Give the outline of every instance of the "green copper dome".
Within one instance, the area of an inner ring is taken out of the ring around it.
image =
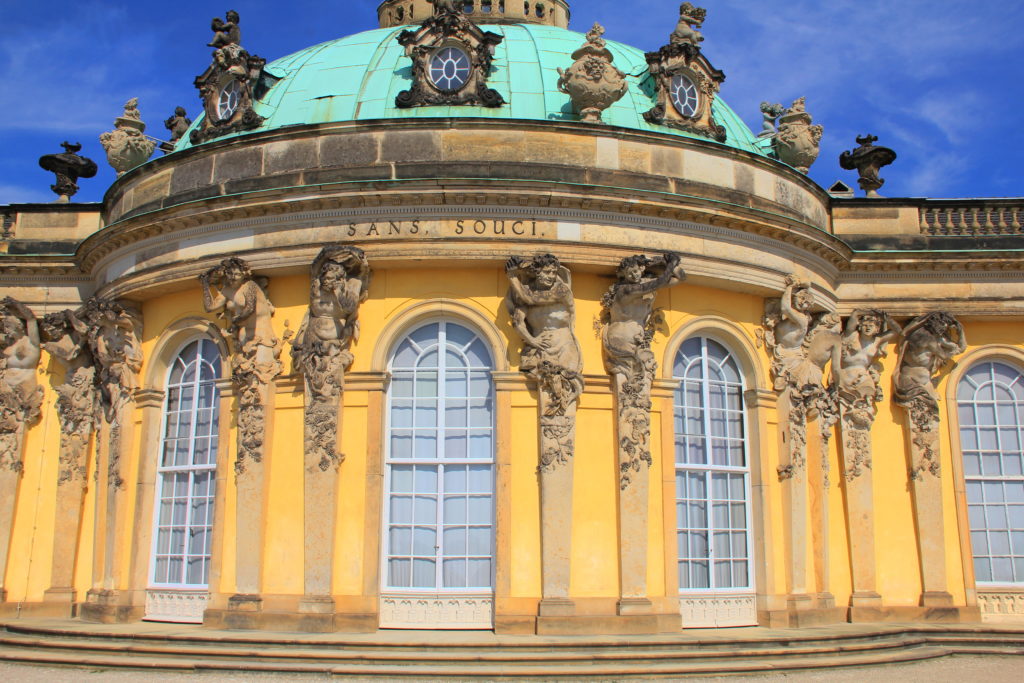
[[[503,35],[505,40],[497,47],[488,85],[503,95],[507,104],[498,108],[467,106],[433,106],[402,109],[395,106],[396,95],[412,86],[411,62],[396,39],[405,27],[372,30],[314,46],[267,64],[266,70],[281,79],[253,107],[266,120],[258,129],[240,135],[298,125],[386,119],[457,117],[520,120],[578,121],[568,96],[557,89],[558,68],[567,69],[573,62],[570,55],[586,41],[585,35],[556,27],[532,24],[482,25],[482,29]],[[669,127],[649,123],[642,116],[655,105],[653,88],[643,50],[608,40],[607,47],[615,55],[615,66],[629,75],[629,92],[602,115],[605,125],[650,131],[684,137],[698,137]],[[767,156],[767,152],[743,121],[718,97],[713,106],[714,117],[727,130],[726,146]],[[178,150],[191,147],[186,134],[177,145]]]

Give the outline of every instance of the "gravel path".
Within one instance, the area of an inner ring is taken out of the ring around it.
[[[830,682],[887,683],[965,683],[971,681],[998,683],[1023,680],[1024,657],[972,656],[957,656],[917,663],[824,671],[820,670],[795,673],[776,673],[757,676],[730,677],[725,679],[690,678],[685,681],[756,681],[789,680]],[[323,675],[255,674],[195,674],[39,667],[11,664],[0,664],[0,681],[7,683],[130,683],[232,683],[268,681],[324,681],[332,677]],[[348,683],[379,683],[380,679],[343,679]]]

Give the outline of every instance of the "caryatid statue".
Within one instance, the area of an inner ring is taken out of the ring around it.
[[[246,458],[258,463],[262,461],[265,432],[264,404],[267,385],[281,373],[282,366],[279,360],[282,344],[274,332],[271,324],[274,308],[260,284],[255,279],[248,265],[240,259],[233,257],[224,260],[218,265],[199,276],[202,287],[205,310],[227,320],[226,336],[232,347],[232,380],[237,390],[239,401],[239,448],[235,468],[237,473],[244,472]]]
[[[568,463],[573,454],[576,404],[584,388],[582,354],[574,331],[575,307],[570,273],[553,254],[543,254],[526,261],[515,256],[507,260],[506,269],[510,284],[506,304],[514,327],[524,341],[520,369],[536,382],[542,397],[540,471],[550,471]]]
[[[299,610],[311,614],[310,619],[332,620],[333,546],[336,526],[337,470],[344,458],[339,448],[345,373],[354,361],[350,346],[359,339],[359,307],[367,299],[371,271],[363,250],[350,246],[333,246],[322,249],[312,264],[309,310],[292,345],[293,365],[305,380],[304,442],[304,595]]]
[[[87,328],[89,347],[99,373],[98,382],[104,415],[109,425],[119,424],[119,412],[133,397],[138,385],[138,376],[143,360],[141,345],[137,335],[137,319],[125,306],[116,301],[94,298],[87,301],[80,314]]]
[[[367,299],[371,273],[365,254],[355,246],[325,247],[313,263],[309,311],[293,343],[292,353],[295,367],[305,376],[307,401],[306,410],[306,453],[317,453],[318,468],[326,472],[332,464],[340,464],[342,457],[332,446],[337,440],[337,411],[339,399],[343,390],[344,374],[354,361],[350,347],[359,337],[358,308]]]
[[[684,281],[685,277],[678,254],[670,253],[654,258],[638,255],[622,259],[617,271],[617,280],[602,298],[602,337],[606,370],[612,376],[618,402],[620,486],[623,490],[628,487],[634,473],[642,472],[642,463],[652,464],[649,446],[650,428],[651,390],[657,364],[650,347],[654,332],[653,302],[659,290]]]
[[[880,384],[881,367],[879,361],[886,356],[885,347],[902,333],[902,327],[886,313],[876,310],[865,310],[857,309],[848,319],[843,338],[838,397],[840,403],[847,479],[852,480],[862,474],[862,468],[871,468],[870,431],[876,415],[876,403],[883,399],[883,391]]]
[[[919,458],[912,474],[916,480],[925,472],[938,476],[940,472],[938,448],[939,396],[934,386],[935,378],[943,368],[966,350],[966,340],[963,325],[948,313],[934,312],[915,319],[906,326],[894,380],[894,401],[909,411],[914,455]]]
[[[6,297],[0,304],[0,315],[2,319],[2,336],[0,340],[0,431],[0,467],[15,472],[21,472],[21,447],[26,425],[38,419],[43,396],[43,391],[36,381],[36,372],[41,355],[38,324],[35,316],[28,307],[10,297]]]

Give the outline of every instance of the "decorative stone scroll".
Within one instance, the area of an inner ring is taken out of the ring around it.
[[[687,2],[680,7],[680,20],[667,45],[655,52],[647,53],[646,58],[656,92],[657,105],[643,115],[651,123],[673,127],[687,132],[725,142],[727,138],[726,129],[717,123],[713,114],[713,104],[725,76],[723,72],[714,68],[702,53],[700,44],[705,38],[695,29],[701,27],[706,16],[706,11]]]
[[[43,347],[51,357],[64,367],[64,382],[55,387],[61,434],[57,484],[58,490],[55,518],[53,562],[51,572],[51,586],[45,593],[45,601],[66,604],[69,612],[76,599],[73,577],[76,557],[75,549],[84,498],[88,482],[87,464],[90,441],[100,417],[98,411],[97,373],[88,338],[89,328],[76,312],[67,310],[47,315],[42,319]]]
[[[253,103],[278,79],[263,70],[267,60],[251,54],[242,47],[238,12],[228,11],[225,21],[215,17],[212,21],[213,39],[207,46],[215,48],[211,65],[194,82],[204,106],[205,116],[201,126],[192,132],[190,138],[193,145],[233,133],[255,129],[265,120],[253,110]]]
[[[806,175],[820,154],[820,145],[824,132],[823,125],[812,125],[812,116],[805,111],[806,98],[799,98],[781,114],[778,121],[778,129],[773,140],[773,145],[777,158]],[[766,117],[775,111],[764,113]]]
[[[397,39],[413,63],[413,84],[411,89],[401,92],[395,100],[398,108],[445,105],[466,105],[490,107],[499,107],[506,103],[501,94],[486,85],[496,48],[505,38],[500,35],[482,30],[451,2],[435,2],[435,13],[426,19],[417,30],[403,30]]]
[[[0,387],[0,600],[5,599],[6,592],[3,586],[3,574],[6,570],[12,532],[17,492],[23,466],[22,462],[25,436],[28,426],[39,419],[44,390],[36,382],[36,372],[41,355],[38,323],[33,313],[26,306],[8,296],[0,304]]]
[[[156,147],[156,141],[144,135],[146,125],[141,119],[137,98],[132,98],[125,104],[123,115],[114,119],[115,130],[101,134],[99,139],[107,154],[108,162],[119,176],[147,161],[152,155]]]
[[[912,443],[912,450],[915,461],[911,470],[911,478],[918,479],[928,475],[938,478],[941,472],[939,451],[939,396],[934,386],[935,378],[942,369],[967,348],[963,326],[949,313],[935,312],[917,318],[907,325],[894,379],[894,401],[908,412]]]
[[[359,337],[358,308],[367,299],[371,273],[370,267],[362,250],[348,246],[331,246],[320,251],[312,266],[309,310],[293,343],[292,352],[294,368],[305,377],[304,456],[304,511],[305,597],[300,606],[301,612],[333,612],[331,593],[337,493],[336,471],[345,457],[338,450],[345,373],[353,361],[351,346]]]
[[[568,599],[570,571],[572,510],[573,464],[577,404],[584,387],[582,353],[574,331],[575,307],[570,273],[553,254],[542,254],[528,261],[515,257],[508,258],[505,269],[511,285],[505,301],[513,326],[525,342],[519,367],[536,385],[539,397],[540,451],[539,473],[541,489],[543,600],[540,607],[542,616],[563,616],[573,608]]]
[[[606,30],[596,22],[587,36],[587,42],[572,54],[573,64],[567,71],[558,68],[559,78],[557,85],[560,91],[570,96],[574,107],[584,123],[602,123],[602,112],[620,99],[628,90],[625,73],[613,66],[614,56],[606,47],[606,42],[602,37]]]
[[[283,369],[280,357],[284,342],[276,336],[271,325],[274,309],[265,292],[267,280],[255,278],[246,262],[232,256],[200,276],[205,311],[217,314],[228,323],[223,333],[229,345],[231,354],[232,383],[238,404],[237,427],[237,454],[234,466],[237,490],[236,505],[237,528],[236,539],[236,595],[229,600],[229,608],[244,611],[260,611],[262,604],[260,594],[264,527],[265,490],[264,455],[269,436],[268,416],[273,413],[274,382]]]
[[[602,298],[601,332],[606,370],[611,375],[616,414],[616,439],[620,487],[619,498],[620,570],[620,614],[650,613],[651,603],[646,597],[649,468],[652,463],[650,449],[651,391],[658,364],[650,348],[658,322],[664,318],[652,308],[658,290],[681,282],[686,278],[678,254],[670,253],[653,258],[639,254],[623,259],[618,267],[617,280]]]
[[[940,460],[939,407],[940,399],[935,387],[940,371],[966,350],[966,340],[963,326],[950,313],[934,312],[916,318],[905,327],[894,379],[894,402],[905,409],[910,440],[910,473],[922,577],[921,606],[948,606],[953,604],[946,577],[946,560]]]

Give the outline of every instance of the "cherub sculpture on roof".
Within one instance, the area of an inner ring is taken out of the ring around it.
[[[688,44],[697,46],[704,41],[704,37],[697,29],[701,28],[706,18],[707,10],[695,6],[689,2],[684,2],[680,7],[680,17],[676,28],[671,35],[670,43],[676,45]]]
[[[433,5],[435,9],[435,15],[446,11],[453,12],[458,12],[459,10],[456,4],[455,0],[427,0],[427,2]]]
[[[239,22],[240,24],[240,19],[239,14],[233,10],[226,11],[226,21],[222,20],[218,17],[212,18],[211,28],[214,32],[214,36],[208,46],[219,49],[229,45],[241,45]]]

